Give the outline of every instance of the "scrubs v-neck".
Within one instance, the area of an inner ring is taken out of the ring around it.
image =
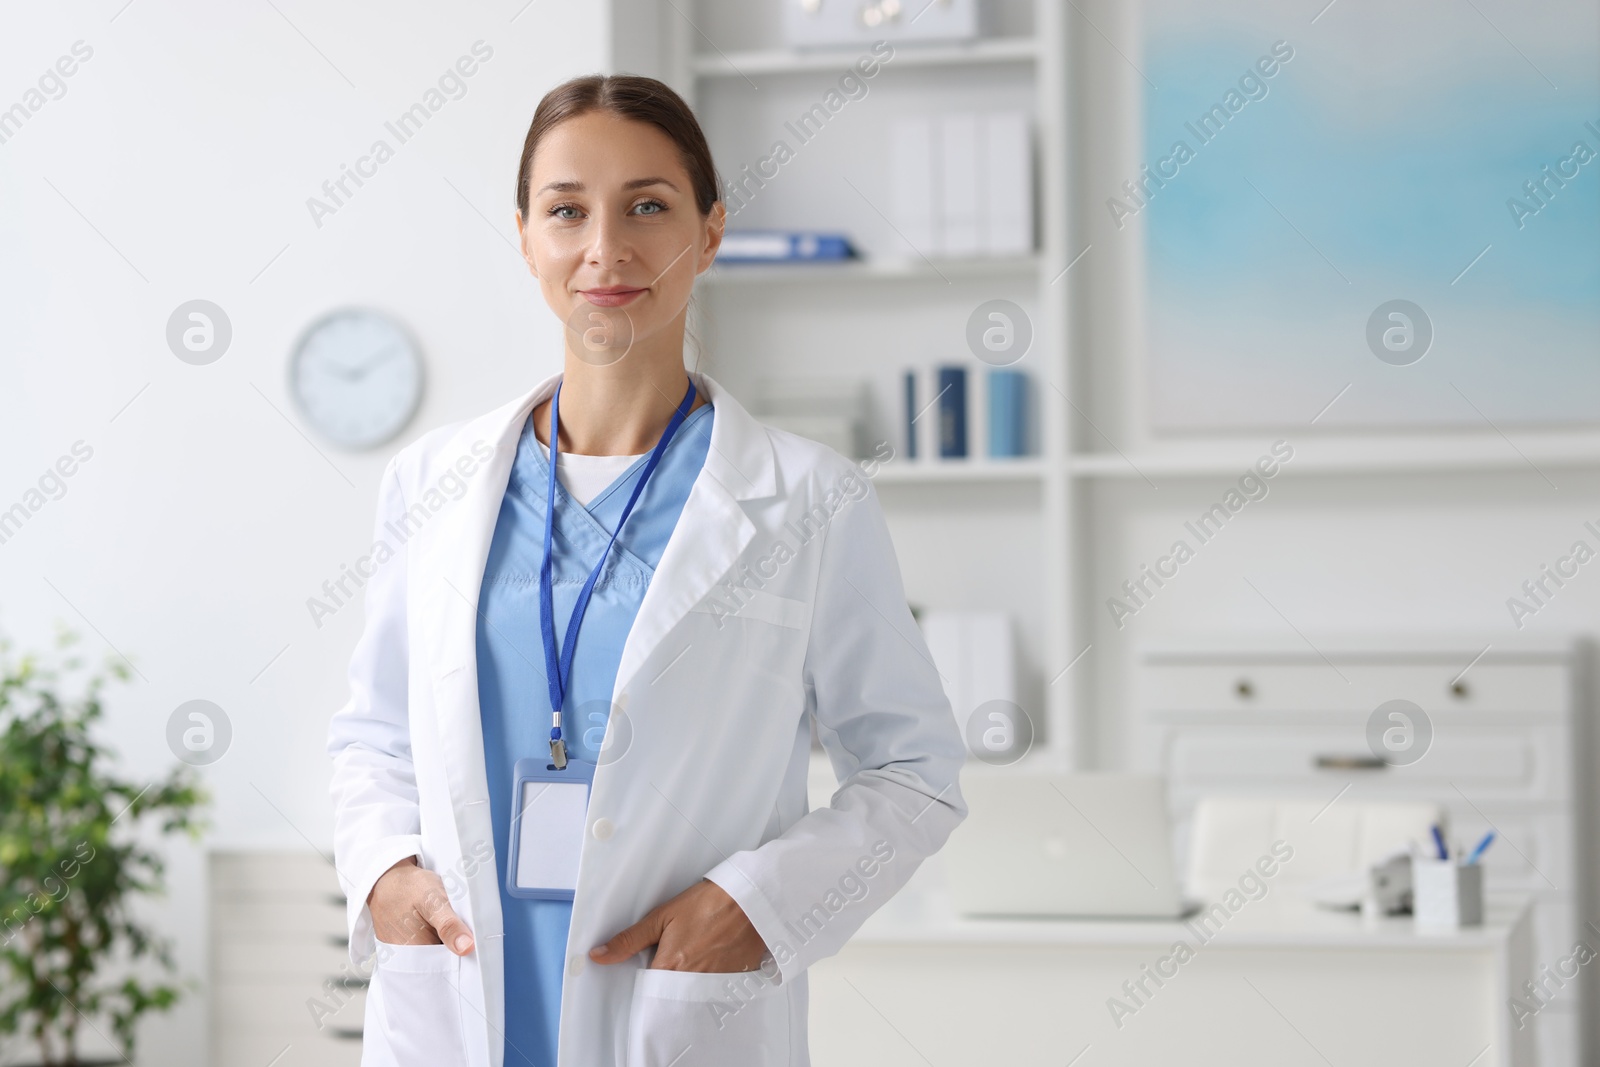
[[[521,435],[490,548],[480,594],[477,652],[480,706],[504,929],[505,995],[505,1067],[554,1067],[572,903],[514,898],[505,892],[513,765],[520,758],[548,758],[551,714],[540,631],[538,577],[541,566],[549,463],[529,417]],[[594,587],[576,642],[561,721],[569,753],[590,761],[598,758],[623,647],[646,591],[708,451],[714,410],[709,402],[689,413],[668,445],[621,532]],[[553,529],[552,617],[559,649],[578,594],[604,548],[648,459],[647,453],[584,507],[558,481]]]

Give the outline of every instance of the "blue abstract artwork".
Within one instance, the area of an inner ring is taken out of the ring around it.
[[[1156,431],[1197,432],[1299,425],[1316,429],[1527,424],[1572,425],[1600,423],[1600,5],[1566,0],[1408,0],[1403,3],[1144,0],[1142,164],[1104,206],[1118,230],[1142,230],[1144,244],[1147,404]]]

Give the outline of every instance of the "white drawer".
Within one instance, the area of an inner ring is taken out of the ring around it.
[[[359,1035],[344,1037],[333,1034],[331,1025],[326,1031],[303,1030],[289,1031],[248,1027],[218,1028],[213,1036],[213,1067],[306,1067],[360,1067],[362,1044]]]
[[[210,994],[214,1019],[224,1029],[233,1027],[282,1034],[285,1041],[294,1040],[297,1045],[305,1039],[331,1040],[329,1032],[335,1029],[361,1029],[366,993],[364,989],[349,989],[341,1007],[319,982],[218,982],[211,986]],[[330,1015],[313,1014],[312,1000],[334,1010]]]
[[[1517,712],[1560,712],[1568,706],[1568,674],[1562,666],[1549,664],[1477,663],[1462,676],[1471,655],[1458,661],[1387,663],[1333,661],[1334,667],[1316,658],[1305,662],[1252,662],[1146,663],[1140,672],[1140,703],[1146,714],[1251,710],[1285,712],[1371,710],[1389,699],[1410,699],[1432,715],[1458,710]]]
[[[345,908],[318,894],[282,895],[254,900],[223,896],[213,898],[211,923],[215,936],[225,937],[235,932],[246,935],[257,932],[278,936],[284,934],[345,935],[347,927]]]
[[[1276,789],[1298,795],[1333,795],[1345,782],[1358,781],[1372,795],[1426,796],[1445,802],[1459,799],[1458,786],[1475,803],[1506,799],[1561,801],[1567,796],[1569,781],[1561,729],[1553,723],[1526,723],[1520,727],[1468,725],[1435,721],[1432,746],[1424,757],[1408,766],[1389,766],[1377,762],[1365,741],[1365,716],[1352,716],[1342,725],[1287,728],[1239,723],[1158,729],[1155,751],[1159,769],[1176,789],[1215,793],[1236,789]]]
[[[312,851],[239,852],[217,851],[209,855],[209,870],[212,892],[219,895],[270,895],[282,892],[336,894],[341,892],[338,876],[334,867],[324,856]]]
[[[320,981],[332,975],[357,973],[341,936],[272,932],[246,937],[231,934],[214,940],[212,947],[212,979],[219,981]]]

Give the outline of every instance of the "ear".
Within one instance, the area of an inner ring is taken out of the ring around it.
[[[700,257],[696,273],[702,273],[710,267],[719,249],[725,232],[727,215],[724,203],[719,199],[713,205],[706,218],[706,246]]]
[[[519,251],[527,264],[531,276],[537,279],[538,275],[535,265],[534,259],[529,249],[523,216],[520,210],[514,210],[513,215],[518,234],[518,245]]]

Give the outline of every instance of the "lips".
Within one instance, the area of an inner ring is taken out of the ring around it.
[[[578,292],[593,305],[603,307],[615,307],[629,303],[648,291],[648,289],[623,286],[606,287],[581,290]]]

